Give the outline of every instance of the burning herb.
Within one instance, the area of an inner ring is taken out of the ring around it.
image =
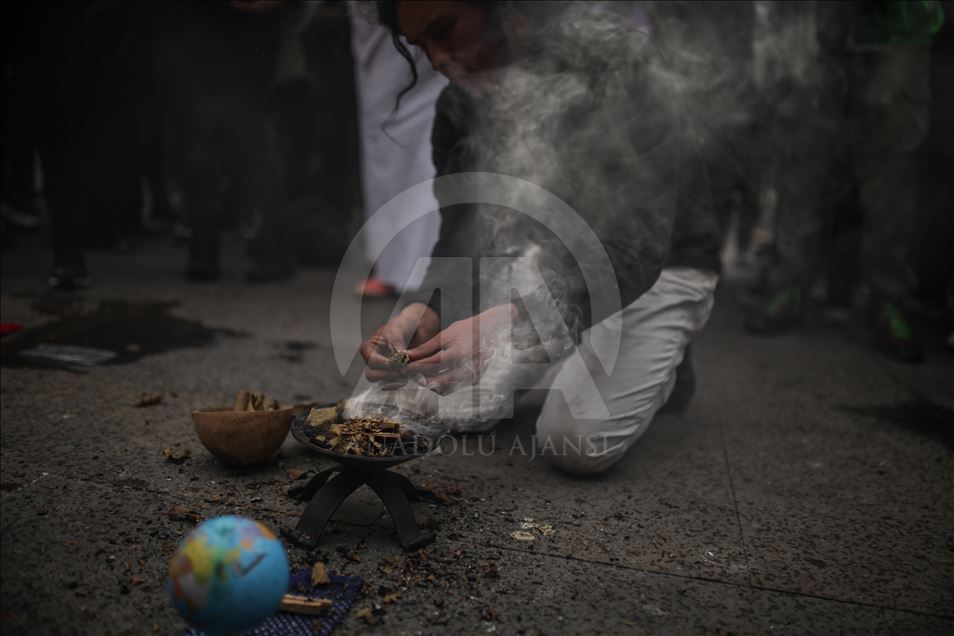
[[[404,366],[410,362],[410,357],[407,351],[397,349],[392,345],[389,342],[387,346],[388,350],[388,361],[391,366],[396,368]]]
[[[333,407],[322,409],[311,409],[307,421],[312,430],[312,442],[321,447],[343,454],[374,457],[385,457],[426,452],[430,449],[427,439],[410,431],[401,430],[401,424],[381,418],[368,417],[340,420],[340,410]]]

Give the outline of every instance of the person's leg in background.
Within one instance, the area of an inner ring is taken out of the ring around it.
[[[602,472],[618,461],[645,431],[655,415],[669,399],[676,381],[676,372],[692,339],[702,330],[712,310],[718,276],[713,272],[684,268],[664,269],[654,286],[636,301],[622,310],[622,330],[619,355],[613,370],[607,376],[593,352],[601,339],[608,337],[607,326],[598,323],[585,333],[583,342],[560,367],[536,423],[536,441],[542,455],[555,466],[573,474],[586,475]],[[572,413],[593,413],[600,410],[593,400],[602,400],[609,417],[600,418],[574,417]],[[598,395],[579,390],[590,384],[579,379],[579,373],[588,373],[596,387]]]
[[[929,48],[925,46],[910,46],[859,54],[853,62],[850,126],[852,155],[864,220],[861,243],[861,271],[874,296],[873,315],[876,343],[885,354],[901,361],[916,362],[922,360],[923,354],[902,307],[913,291],[915,280],[907,259],[911,232],[918,212],[918,172],[915,152],[925,138],[929,129],[931,100]]]
[[[2,209],[0,213],[0,226],[4,230],[2,234],[3,246],[7,245],[7,229],[33,229],[40,225],[38,193],[34,183],[36,159],[35,109],[30,100],[31,88],[28,75],[29,63],[25,54],[22,37],[22,21],[13,15],[3,25],[4,72],[3,83],[4,96],[3,128]]]
[[[240,136],[232,136],[234,153],[228,166],[231,201],[229,212],[240,227],[253,219],[258,220],[259,230],[249,243],[250,265],[244,277],[250,282],[263,282],[287,280],[294,274],[297,258],[291,238],[294,232],[293,221],[288,204],[288,187],[282,176],[282,158],[279,149],[271,138],[268,121],[269,117],[265,99],[256,94],[248,99],[248,107],[236,124],[235,131],[244,131]]]
[[[374,265],[374,275],[357,289],[365,296],[385,296],[416,288],[420,281],[410,279],[419,258],[428,258],[437,239],[440,220],[435,213],[407,225],[407,218],[413,219],[417,210],[408,209],[406,214],[371,217],[385,202],[412,186],[435,176],[436,172],[432,161],[430,139],[437,99],[447,81],[431,68],[424,57],[417,60],[418,80],[413,90],[404,95],[396,111],[395,97],[410,83],[409,63],[392,47],[387,29],[367,21],[355,4],[349,4],[351,15],[351,32],[358,102],[360,146],[364,217],[368,225],[366,253]],[[432,210],[438,210],[437,200],[429,191],[415,206]]]
[[[775,142],[778,153],[776,157],[777,171],[776,189],[777,201],[775,225],[776,239],[776,262],[771,265],[768,274],[768,294],[746,316],[745,327],[750,333],[771,334],[784,332],[801,323],[804,318],[807,288],[821,265],[821,234],[823,219],[820,209],[829,183],[829,174],[837,163],[836,153],[830,142],[824,146],[819,143],[829,130],[819,126],[805,126],[796,134],[787,124],[780,127]]]
[[[308,172],[309,150],[315,145],[313,100],[310,95],[308,82],[304,79],[285,83],[272,90],[268,100],[264,146],[255,167],[259,172],[258,192],[263,201],[260,228],[248,247],[251,264],[245,275],[248,282],[273,282],[289,279],[294,273],[298,262],[297,244],[294,239],[296,222],[295,205],[302,198],[305,188],[301,175]]]
[[[185,275],[186,279],[195,282],[209,282],[217,280],[220,275],[219,248],[219,234],[227,181],[223,174],[223,161],[227,160],[223,148],[227,146],[216,132],[202,125],[186,129],[181,148],[182,156],[182,186],[191,232],[188,257]]]
[[[954,3],[949,2],[945,4],[947,19],[943,27],[933,38],[931,47],[932,107],[930,133],[919,152],[920,193],[919,218],[910,248],[909,258],[918,280],[918,299],[923,315],[931,321],[942,321],[948,353],[954,353],[954,253],[951,249],[954,241],[954,181],[949,176],[954,173],[954,10]]]
[[[89,192],[84,183],[88,162],[84,154],[89,100],[76,97],[83,94],[89,71],[84,64],[84,34],[79,25],[84,24],[85,8],[81,5],[39,4],[22,7],[20,41],[23,47],[21,72],[28,103],[32,111],[30,133],[36,141],[43,180],[43,192],[47,208],[53,255],[53,266],[49,281],[51,288],[67,290],[86,287],[89,279],[84,257],[84,239],[90,216]]]
[[[854,303],[860,279],[859,262],[861,228],[862,224],[860,206],[850,166],[840,161],[832,175],[831,186],[831,196],[826,198],[821,211],[823,219],[822,252],[824,296],[814,296],[811,300],[821,302],[821,317],[827,324],[848,325],[854,317]]]
[[[303,41],[307,63],[309,83],[307,113],[301,113],[304,120],[299,131],[283,126],[289,138],[300,138],[294,143],[301,156],[289,170],[289,194],[295,225],[294,238],[301,266],[337,269],[360,223],[361,190],[355,69],[351,45],[351,25],[347,8],[343,3],[323,3],[314,13]],[[303,139],[301,129],[308,129],[307,140]]]

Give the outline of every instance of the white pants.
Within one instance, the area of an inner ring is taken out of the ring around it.
[[[543,456],[557,466],[569,472],[582,475],[599,473],[618,461],[646,430],[657,410],[666,403],[676,379],[675,371],[692,339],[704,326],[712,310],[718,277],[714,272],[685,268],[663,269],[658,280],[648,292],[622,310],[622,333],[619,354],[614,368],[608,376],[592,352],[609,333],[602,322],[585,332],[583,342],[559,367],[536,424],[537,445]],[[596,419],[577,419],[571,413],[590,413],[601,410],[609,416]],[[602,400],[604,408],[591,408],[593,400]],[[587,372],[592,382],[582,377]]]
[[[423,54],[416,58],[417,84],[402,98],[398,112],[393,113],[396,96],[412,81],[408,62],[396,51],[387,28],[368,21],[354,3],[349,3],[352,45],[360,119],[360,151],[364,210],[366,221],[387,201],[414,185],[434,177],[436,173],[431,156],[430,136],[434,118],[436,100],[448,81],[433,70]],[[426,189],[417,201],[387,217],[378,216],[368,221],[366,254],[375,265],[375,276],[399,290],[418,288],[427,264],[415,273],[414,269],[419,259],[428,259],[439,233],[440,216],[434,213],[409,223],[420,209],[438,210],[438,205],[432,190]]]

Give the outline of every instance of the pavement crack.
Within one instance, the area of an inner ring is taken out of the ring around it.
[[[758,585],[753,583],[741,583],[704,576],[661,571],[621,564],[546,552],[535,551],[505,546],[493,543],[472,542],[473,545],[506,551],[588,564],[606,566],[646,574],[721,585],[788,596],[797,597],[874,609],[894,611],[924,617],[948,620],[954,620],[954,614],[942,614],[914,609],[882,605],[857,600],[837,598],[813,593],[781,589]]]
[[[27,483],[19,486],[5,494],[14,494],[19,492],[31,486],[41,480],[51,475],[47,472],[41,472],[39,476],[33,479]]]
[[[728,446],[726,436],[724,419],[720,418],[719,425],[723,452],[735,516],[739,533],[740,544],[745,562],[746,575],[751,586],[754,582],[752,578],[750,562],[746,546],[744,533],[732,472],[732,466],[729,457]]]

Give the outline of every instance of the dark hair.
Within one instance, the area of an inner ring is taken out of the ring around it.
[[[397,15],[397,2],[393,0],[377,0],[376,5],[379,23],[389,29],[392,42],[397,51],[408,63],[411,73],[411,82],[397,95],[392,116],[396,115],[401,99],[416,85],[418,78],[415,60],[411,52],[401,39]]]
[[[550,0],[538,0],[531,2],[515,2],[511,0],[486,0],[475,4],[485,12],[490,28],[502,30],[502,24],[508,12],[513,10],[537,23],[545,22],[548,18],[560,13],[567,3]],[[375,2],[379,23],[390,31],[392,42],[397,51],[409,64],[412,77],[411,82],[397,95],[392,116],[396,114],[402,98],[417,84],[418,76],[414,56],[402,40],[397,18],[397,0],[379,0]]]
[[[377,10],[379,23],[390,31],[392,41],[397,51],[409,64],[412,77],[411,81],[397,96],[394,109],[395,114],[399,107],[401,99],[417,84],[418,76],[414,56],[402,40],[397,17],[397,0],[379,0],[375,3]],[[503,14],[515,4],[510,0],[489,0],[487,1],[474,3],[484,11],[491,26],[499,27]]]

